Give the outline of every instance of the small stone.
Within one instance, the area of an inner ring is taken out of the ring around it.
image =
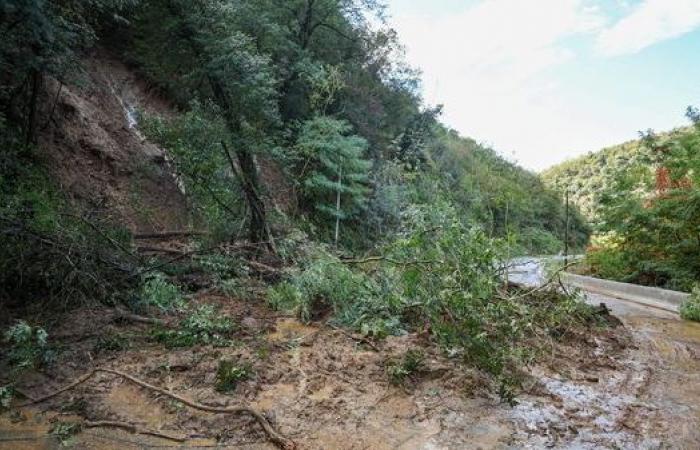
[[[246,317],[241,321],[241,325],[246,328],[250,330],[257,330],[260,328],[260,324],[258,320],[252,317]]]

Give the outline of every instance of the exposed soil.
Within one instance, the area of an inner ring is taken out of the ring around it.
[[[99,51],[84,61],[85,76],[79,85],[61,85],[54,80],[48,80],[42,102],[42,116],[39,134],[39,148],[52,174],[66,194],[82,206],[108,213],[117,221],[133,231],[148,231],[186,228],[189,221],[186,202],[163,150],[144,139],[135,127],[136,110],[168,116],[173,110],[165,101],[149,90],[147,85],[122,64],[108,55]]]
[[[643,362],[632,365],[636,350],[629,350],[630,335],[621,327],[572,335],[562,344],[553,344],[548,358],[530,371],[534,376],[514,409],[500,402],[486,377],[447,358],[423,336],[412,334],[379,342],[377,351],[346,333],[319,323],[304,325],[291,318],[278,316],[258,304],[208,295],[196,301],[219,305],[223,313],[241,324],[234,348],[201,347],[169,350],[149,339],[149,326],[114,322],[113,312],[106,309],[88,310],[67,316],[51,334],[63,349],[56,364],[46,373],[31,375],[22,382],[23,391],[33,396],[43,395],[95,367],[113,367],[207,405],[248,405],[265,412],[281,432],[295,440],[301,448],[519,448],[609,446],[638,449],[638,444],[656,444],[666,429],[633,428],[632,420],[640,420],[639,410],[646,412],[640,399],[649,383],[648,366]],[[46,435],[52,421],[69,419],[77,414],[91,420],[120,420],[188,439],[187,445],[216,445],[251,448],[271,448],[258,424],[246,417],[234,418],[191,410],[113,377],[104,375],[39,407],[2,417],[0,439],[21,437],[38,439],[24,441],[31,449],[52,442]],[[75,437],[76,448],[122,448],[175,445],[171,442],[113,430],[90,429]],[[415,346],[426,351],[426,370],[403,387],[390,386],[385,370],[386,362]],[[230,395],[218,393],[214,388],[217,363],[222,358],[252,363],[256,377],[240,383]],[[114,335],[126,336],[131,348],[118,351],[99,350],[99,342]],[[0,448],[16,448],[12,440],[9,447],[0,440]]]

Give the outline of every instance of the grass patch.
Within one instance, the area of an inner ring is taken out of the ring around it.
[[[169,329],[157,328],[153,331],[152,335],[154,339],[169,348],[188,347],[196,345],[212,345],[218,347],[226,347],[234,345],[232,338],[233,333],[237,328],[229,318],[219,315],[215,308],[209,305],[203,305],[188,314],[179,324],[178,329]]]

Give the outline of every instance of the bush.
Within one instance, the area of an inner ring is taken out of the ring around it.
[[[421,350],[411,349],[405,352],[401,359],[395,360],[389,363],[386,370],[390,383],[397,386],[404,385],[407,380],[413,377],[422,370],[424,369],[424,355]]]
[[[234,324],[226,317],[219,316],[214,308],[208,305],[203,305],[188,315],[185,319],[180,322],[179,326],[176,330],[157,328],[153,333],[154,338],[169,348],[184,347],[188,347],[196,345],[211,345],[222,347],[234,345],[231,337],[235,329]]]
[[[7,357],[12,370],[16,374],[50,363],[53,359],[53,352],[49,349],[48,342],[48,335],[43,328],[30,326],[26,321],[20,321],[7,330],[4,336],[4,340],[9,346]]]
[[[55,307],[66,307],[98,301],[111,302],[124,300],[137,285],[137,261],[130,251],[130,236],[127,230],[98,215],[86,215],[69,204],[39,166],[31,152],[15,153],[8,151],[0,156],[0,258],[0,302],[12,302],[19,305],[29,305],[39,299],[45,302],[42,306]]]
[[[700,322],[700,285],[696,285],[693,289],[690,298],[683,303],[680,308],[680,314],[682,318],[686,320],[690,320]]]
[[[591,275],[600,278],[621,281],[625,281],[631,274],[631,270],[625,256],[625,254],[614,246],[607,246],[589,250],[586,255],[584,263],[588,268]]]
[[[230,392],[234,390],[239,382],[250,379],[253,373],[252,366],[248,363],[241,365],[237,365],[229,360],[221,360],[218,365],[216,377],[216,390],[220,392]]]
[[[160,273],[153,273],[147,277],[142,286],[140,296],[141,300],[141,304],[149,306],[154,306],[164,311],[170,311],[183,308],[185,303],[184,299],[178,286],[170,283],[164,275]]]

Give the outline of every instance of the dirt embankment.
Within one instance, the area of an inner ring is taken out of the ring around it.
[[[43,99],[38,143],[41,155],[64,192],[81,206],[106,213],[118,222],[135,232],[143,232],[186,228],[189,224],[186,202],[168,162],[164,150],[144,139],[136,126],[137,111],[168,116],[173,110],[169,104],[149,89],[147,84],[121,63],[104,52],[97,51],[83,62],[85,70],[80,82],[73,85],[64,85],[48,79]]]

